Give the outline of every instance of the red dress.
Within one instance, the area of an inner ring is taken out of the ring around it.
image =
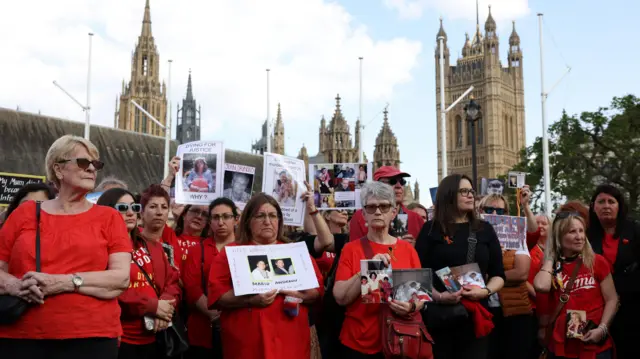
[[[306,305],[301,305],[298,317],[289,317],[284,311],[284,295],[278,295],[272,304],[264,308],[246,307],[242,308],[222,310],[220,318],[224,358],[247,358],[278,359],[289,358],[293,359],[310,358],[310,331],[308,317],[308,309]],[[214,259],[210,270],[208,304],[210,308],[217,302],[222,295],[233,289],[226,251],[224,251]],[[322,276],[313,257],[312,261],[318,282],[322,284]],[[323,295],[324,289],[321,285],[317,290]],[[234,243],[227,246],[239,245]]]

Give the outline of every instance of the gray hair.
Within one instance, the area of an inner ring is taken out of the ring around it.
[[[389,185],[381,182],[373,181],[374,182],[369,182],[363,185],[360,191],[361,201],[362,206],[367,205],[369,200],[373,198],[383,201],[387,201],[394,207],[396,206],[396,202],[394,189]]]
[[[127,184],[123,181],[119,179],[114,176],[108,176],[103,179],[98,185],[95,189],[94,192],[103,192],[108,188],[106,187],[113,188],[121,188],[126,190],[128,188]]]

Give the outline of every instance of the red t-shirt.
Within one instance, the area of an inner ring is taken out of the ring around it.
[[[200,243],[190,248],[188,256],[184,266],[182,275],[185,293],[185,301],[192,308],[202,295],[208,295],[204,291],[202,284],[202,277],[203,271],[205,276],[205,285],[208,281],[210,268],[214,258],[219,252],[212,238],[208,238],[203,240],[202,244],[205,250],[204,263],[204,272],[202,269],[202,248]],[[212,327],[209,318],[195,308],[190,313],[187,323],[187,331],[190,345],[207,348],[212,348]]]
[[[277,295],[275,301],[270,305],[264,308],[241,308],[230,310],[223,310],[220,317],[224,358],[260,358],[269,359],[298,358],[310,358],[310,333],[308,317],[308,307],[300,304],[300,310],[297,317],[291,317],[284,313],[284,295]],[[225,250],[215,257],[212,263],[209,275],[209,285],[208,306],[210,307],[216,303],[222,295],[233,289],[228,259]],[[311,258],[318,282],[322,284],[322,277],[315,261]],[[317,289],[322,297],[325,288],[321,285]],[[234,243],[226,247],[238,245]]]
[[[566,317],[567,310],[579,310],[586,311],[587,320],[590,320],[599,325],[603,314],[605,302],[601,290],[600,283],[611,273],[609,265],[604,257],[596,254],[592,272],[583,264],[579,270],[568,300],[556,321],[550,344],[550,349],[556,356],[585,359],[595,359],[596,354],[604,351],[612,347],[612,342],[609,336],[604,345],[600,346],[592,344],[587,344],[578,339],[566,339],[567,326]],[[576,263],[572,262],[563,264],[561,271],[564,289],[566,287]],[[552,303],[558,303],[560,294],[559,290],[555,290],[550,293]]]
[[[181,266],[183,268],[188,256],[189,248],[199,244],[202,239],[200,236],[194,236],[188,235],[184,233],[177,237],[179,245],[181,249],[181,257],[182,261]]]
[[[381,309],[379,304],[363,304],[359,297],[347,307],[340,337],[341,342],[348,347],[365,354],[373,354],[381,352],[382,348],[379,315]],[[336,273],[336,281],[343,281],[348,280],[361,271],[361,260],[366,259],[362,245],[360,241],[353,241],[346,244],[342,251]],[[400,269],[421,268],[419,257],[412,245],[399,239],[393,252],[396,259],[391,264],[393,269]],[[376,243],[370,241],[374,255],[380,253],[388,253],[389,246]]]
[[[610,234],[605,234],[603,238],[602,247],[603,252],[602,254],[609,264],[613,272],[614,265],[617,257],[619,245],[619,239],[615,238]]]
[[[155,290],[148,282],[138,265],[142,266],[152,280],[155,280],[154,275],[154,270],[151,257],[146,248],[142,247],[135,250],[132,255],[132,260],[130,272],[130,283],[127,291],[134,291],[140,297],[148,298],[149,307],[147,315],[153,317],[157,309],[157,295]],[[144,327],[140,317],[136,317],[130,318],[122,318],[123,335],[121,339],[124,343],[143,345],[155,342],[155,333],[152,331],[147,331]]]
[[[530,251],[531,261],[530,270],[528,278],[528,282],[532,285],[536,275],[538,274],[544,263],[544,249],[539,245],[535,245]],[[549,310],[549,294],[545,293],[537,292],[536,297],[531,299],[532,308],[536,309],[537,316],[546,315],[550,315]]]
[[[109,255],[117,253],[130,253],[132,249],[129,235],[121,215],[114,209],[109,207],[94,205],[88,211],[73,215],[53,215],[42,210],[40,223],[41,243],[41,272],[53,274],[68,274],[88,272],[103,271],[108,267]],[[63,293],[45,298],[45,304],[31,306],[17,322],[11,325],[0,326],[0,338],[56,339],[85,338],[99,337],[116,338],[122,334],[120,319],[120,309],[116,298],[106,300],[77,293]],[[8,273],[20,279],[27,271],[35,271],[35,257],[36,205],[32,200],[18,207],[0,230],[0,261],[8,262]]]
[[[350,241],[358,240],[367,235],[368,231],[361,208],[354,213],[350,223],[349,231],[350,229],[349,238]],[[417,239],[421,229],[425,222],[422,217],[416,213],[407,209],[404,205],[401,205],[402,210],[407,216],[407,232],[416,239]]]
[[[322,274],[323,278],[327,278],[326,277],[329,273],[333,265],[336,256],[335,253],[324,251],[320,257],[316,258],[316,262]]]

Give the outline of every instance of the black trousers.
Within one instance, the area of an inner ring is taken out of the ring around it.
[[[489,339],[489,335],[481,338],[476,338],[472,320],[468,319],[455,328],[450,328],[438,330],[429,330],[435,343],[433,349],[435,359],[488,359]]]
[[[341,344],[341,358],[344,359],[384,359],[384,357],[382,353],[370,354],[365,354],[352,349],[346,346]]]
[[[533,345],[533,341],[536,337],[536,333],[533,331],[534,323],[534,318],[532,314],[506,317],[503,316],[502,308],[490,308],[493,315],[494,328],[490,336],[489,353],[489,358],[494,359],[530,359]]]
[[[218,348],[218,350],[212,349],[196,346],[190,346],[188,352],[184,355],[184,359],[222,359],[223,357],[221,348]]]
[[[596,359],[613,359],[612,350],[606,350],[606,351],[599,353],[596,355]],[[549,353],[548,359],[565,359],[565,357],[556,356],[552,353]]]
[[[49,339],[12,339],[0,338],[0,358],[35,359],[45,358],[48,359],[114,359],[118,358],[118,343],[116,338],[89,338],[57,340]]]
[[[158,359],[157,346],[155,342],[150,344],[138,345],[121,342],[118,353],[118,359]]]

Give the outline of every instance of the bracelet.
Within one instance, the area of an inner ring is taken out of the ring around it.
[[[314,216],[312,215],[317,215],[319,212],[318,208],[317,210],[316,208],[315,210],[310,212],[309,215]]]
[[[599,325],[598,328],[602,330],[605,337],[608,335],[608,328],[606,324],[603,323]]]
[[[487,287],[483,288],[486,290],[488,294],[487,297],[490,297],[493,293],[491,289]]]
[[[539,271],[545,272],[549,274],[553,277],[555,275],[549,270],[542,269]]]

